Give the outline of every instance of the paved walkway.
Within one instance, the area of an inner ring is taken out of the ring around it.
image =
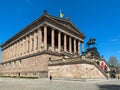
[[[47,79],[25,79],[9,78],[0,78],[0,90],[120,90],[120,80],[95,80],[83,82],[84,81],[74,81],[58,80],[53,80],[51,81]]]

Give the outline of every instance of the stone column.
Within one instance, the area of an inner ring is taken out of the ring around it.
[[[38,29],[38,48],[37,46],[38,50],[36,51],[41,51],[42,39],[42,32],[40,26]]]
[[[29,36],[27,36],[26,39],[26,56],[28,54],[29,50],[29,45],[28,40],[29,42]]]
[[[78,41],[78,53],[80,56],[80,41]]]
[[[21,47],[22,41],[20,38],[20,47],[19,45],[20,49],[20,56],[21,58],[22,49],[22,45]]]
[[[64,52],[68,51],[67,50],[67,49],[66,46],[67,48],[66,38],[66,34],[64,34]]]
[[[61,32],[58,32],[58,52],[61,52]]]
[[[8,50],[8,60],[9,58],[9,54],[10,50],[9,52],[9,46],[7,50]],[[4,53],[0,53],[2,54]],[[2,56],[3,56],[4,55],[2,55]]]
[[[14,42],[13,45],[13,52],[12,50],[13,54],[13,60],[14,58],[15,51],[14,46]],[[8,56],[8,55],[7,54],[7,56]],[[6,58],[7,58],[7,57],[6,56]]]
[[[82,53],[84,53],[84,42],[82,42]]]
[[[14,45],[15,45],[15,55],[14,55],[16,59],[16,49],[17,51],[16,45],[16,41]]]
[[[29,40],[30,42],[29,52],[31,55],[32,51],[32,34],[30,32],[30,38]]]
[[[31,34],[29,34],[28,41],[28,54],[30,54],[31,50]]]
[[[12,45],[10,45],[10,51],[12,51]],[[12,53],[10,53],[10,60],[12,57]]]
[[[44,26],[44,50],[47,50],[47,26]]]
[[[18,42],[20,41],[17,41],[17,48],[16,53],[18,59],[18,49],[19,43]],[[9,49],[10,51],[10,48]],[[10,57],[9,56],[9,58],[10,58]]]
[[[20,56],[21,58],[22,49],[22,45],[21,47],[22,42],[22,38],[20,41]]]
[[[26,35],[25,40],[25,56],[27,54],[27,50],[28,46],[27,43],[28,45],[27,37]]]
[[[8,50],[6,48],[7,53],[6,51],[7,57],[6,57],[8,61]]]
[[[10,47],[8,47],[8,59],[10,59]]]
[[[20,57],[20,38],[18,41],[18,57]]]
[[[20,56],[22,56],[23,46],[23,40],[21,38],[20,48],[21,52]]]
[[[24,37],[24,57],[26,55],[27,51],[27,40],[26,39],[28,38]]]
[[[71,37],[69,37],[69,53],[72,53],[71,41]]]
[[[17,48],[16,52],[16,56],[18,59],[18,40],[16,43]],[[10,48],[9,49],[10,51]]]
[[[18,58],[20,55],[20,39],[18,42]]]
[[[34,32],[32,35],[31,41],[32,39],[32,44],[31,42],[32,45],[32,49],[31,51],[33,54],[34,50],[34,44],[35,46],[34,41]]]
[[[34,40],[34,50],[33,48],[34,52],[36,52],[36,48],[37,44],[36,46],[37,42],[36,43],[37,39],[36,36],[37,38],[36,32],[34,32],[34,38],[33,36]]]
[[[24,56],[25,46],[25,38],[23,38],[22,41],[22,56]]]
[[[11,46],[11,52],[12,50],[12,44]],[[12,58],[12,52],[11,54],[11,60]],[[6,60],[6,56],[5,54],[5,58]],[[6,51],[5,52],[6,54]]]
[[[74,39],[74,54],[76,54],[76,39]]]
[[[54,37],[55,39],[54,34],[54,29],[52,29],[51,41],[53,42],[51,42],[52,46],[51,44],[52,50],[53,52],[55,47],[54,44],[54,39],[55,41]]]

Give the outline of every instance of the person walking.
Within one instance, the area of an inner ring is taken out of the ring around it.
[[[52,80],[52,75],[50,75],[50,80]]]
[[[49,80],[50,78],[50,83],[52,83],[52,75],[50,75]]]

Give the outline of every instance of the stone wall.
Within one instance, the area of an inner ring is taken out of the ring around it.
[[[23,59],[10,62],[4,63],[0,65],[0,75],[7,76],[31,76],[29,77],[33,76],[42,77],[47,77],[48,75],[48,62],[49,58],[54,59],[52,60],[56,59],[60,59],[62,57],[52,55],[44,54],[36,56],[35,56]]]
[[[52,75],[54,79],[55,78],[74,78],[78,79],[83,78],[106,78],[96,66],[91,64],[86,64],[82,63],[84,64],[80,63],[82,64],[74,64],[64,65],[50,66],[48,68],[49,72],[48,70],[48,75]]]
[[[0,67],[0,75],[3,76],[15,76],[32,77],[38,77],[42,78],[43,77],[45,78],[51,75],[54,77],[52,78],[72,78],[76,79],[87,78],[106,78],[106,74],[105,73],[97,63],[93,60],[82,59],[81,57],[77,57],[65,59],[66,58],[62,59],[62,56],[58,56],[47,54],[42,54],[38,55],[32,56],[26,58],[15,60],[14,60],[10,62],[6,62],[1,64]]]

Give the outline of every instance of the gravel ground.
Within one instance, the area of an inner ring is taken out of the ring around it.
[[[83,82],[84,81],[75,81],[59,80],[54,80],[50,81],[49,79],[26,79],[10,78],[0,78],[0,90],[120,90],[120,80],[95,80]]]

